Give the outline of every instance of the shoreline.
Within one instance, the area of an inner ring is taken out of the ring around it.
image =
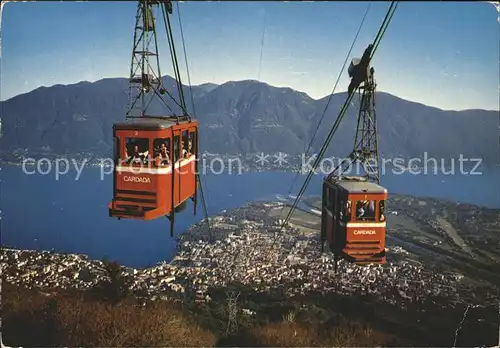
[[[137,268],[125,266],[120,267],[123,275],[133,283],[131,292],[155,298],[199,298],[209,302],[212,289],[223,288],[235,283],[249,287],[258,293],[270,293],[278,291],[288,298],[310,294],[336,294],[340,296],[350,296],[368,294],[390,304],[404,306],[434,296],[447,298],[446,302],[450,304],[466,301],[479,304],[492,301],[493,295],[481,282],[472,279],[476,272],[467,268],[461,271],[446,270],[442,261],[458,253],[450,249],[444,259],[433,256],[443,254],[439,247],[425,248],[423,259],[417,255],[421,250],[406,239],[401,239],[404,244],[388,245],[391,260],[384,265],[357,266],[340,261],[338,275],[333,274],[333,259],[328,253],[320,255],[317,235],[302,227],[303,219],[309,219],[307,213],[302,211],[297,218],[292,219],[286,233],[276,236],[280,217],[277,213],[284,205],[279,202],[253,202],[210,218],[215,239],[213,243],[209,243],[204,219],[177,237],[177,252],[171,260],[159,262],[153,266]],[[73,288],[89,288],[106,279],[102,261],[93,260],[84,254],[57,253],[52,251],[30,251],[13,248],[2,248],[2,270],[8,283],[47,287],[51,282]],[[389,231],[390,235],[408,238],[401,234]],[[408,205],[402,197],[401,208]],[[415,199],[415,205],[419,206],[422,200]],[[447,240],[437,235],[431,238]],[[275,241],[276,248],[270,249]],[[426,204],[434,204],[430,199]],[[437,206],[443,205],[436,201]]]
[[[435,205],[444,204],[453,206],[458,205],[473,209],[486,210],[494,212],[498,210],[500,218],[500,206],[494,207],[484,206],[472,203],[431,196],[419,196],[397,193],[399,192],[393,192],[389,194],[387,213],[397,214],[398,205],[391,204],[393,199],[407,199],[420,200],[423,205],[423,201],[430,202]],[[290,207],[294,203],[295,196],[278,194],[274,195],[269,195],[259,199],[245,203],[240,207],[227,210],[223,209],[208,218],[212,223],[220,219],[220,217],[249,205],[260,204],[267,204]],[[164,260],[158,261],[155,265],[150,264],[146,266],[132,266],[124,265],[124,267],[139,269],[144,269],[156,266],[160,263],[166,262],[169,264],[173,263],[179,256],[180,245],[187,233],[191,235],[193,228],[198,228],[206,224],[206,218],[202,218],[201,220],[188,227],[170,240],[175,244],[175,253],[169,261]],[[296,210],[314,215],[320,216],[320,206],[315,204],[311,204],[311,200],[315,200],[321,197],[316,194],[303,195],[300,203],[297,205]],[[73,254],[91,257],[83,253],[71,253],[53,248],[49,249],[24,249],[13,245],[9,245],[1,248],[5,250],[12,250],[32,252],[42,252],[62,254]],[[498,230],[500,234],[500,219],[499,221]],[[402,241],[399,236],[395,239]]]

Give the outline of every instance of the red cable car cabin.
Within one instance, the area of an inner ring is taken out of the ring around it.
[[[382,265],[386,260],[385,240],[386,228],[386,222],[384,210],[387,193],[386,189],[361,177],[344,177],[339,180],[326,179],[323,184],[322,215],[322,241],[327,241],[330,249],[336,256],[357,264],[377,263]]]
[[[114,125],[113,130],[115,142],[114,197],[109,206],[109,213],[110,217],[149,220],[164,216],[170,217],[173,224],[173,212],[183,210],[190,197],[196,204],[197,184],[196,180],[198,151],[198,123],[192,120],[176,122],[176,118],[153,118],[141,117]]]

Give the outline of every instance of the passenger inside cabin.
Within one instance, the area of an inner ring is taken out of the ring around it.
[[[147,159],[148,153],[148,151],[142,152],[141,153],[138,145],[134,145],[132,153],[128,158],[128,162],[129,164],[131,163],[138,164],[145,163]]]
[[[384,216],[385,210],[384,201],[382,200],[380,201],[379,202],[379,221],[384,222],[385,220],[385,214]]]
[[[351,201],[349,200],[348,199],[345,203],[343,202],[340,203],[340,220],[344,222],[347,222],[351,220]]]
[[[167,147],[166,143],[162,143],[160,146],[160,149],[155,159],[155,162],[157,166],[165,166],[170,164],[169,152]]]
[[[189,156],[188,150],[186,148],[186,144],[184,140],[182,143],[182,158],[187,159]]]
[[[375,215],[375,205],[374,201],[366,200],[361,200],[363,201],[358,201],[357,206],[356,214],[357,218],[363,219],[374,219]]]
[[[187,143],[188,142],[183,142],[183,158],[185,159],[189,158],[190,154],[189,149]]]
[[[385,216],[382,212],[379,217],[379,221],[382,222],[386,221],[385,220]]]
[[[365,207],[363,203],[364,202],[358,202],[358,204],[356,212],[356,217],[359,218],[363,218],[365,213]]]

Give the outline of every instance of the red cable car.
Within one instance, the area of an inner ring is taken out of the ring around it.
[[[386,222],[384,209],[387,196],[387,189],[362,177],[343,177],[337,180],[327,179],[323,181],[322,217],[322,240],[327,241],[329,247],[337,259],[341,258],[357,264],[377,263],[382,264],[386,262],[385,235]]]
[[[115,124],[113,128],[114,144],[114,159],[113,198],[109,205],[109,216],[117,218],[150,220],[165,216],[171,220],[171,235],[173,235],[174,213],[184,209],[189,199],[194,200],[194,213],[196,214],[198,175],[197,165],[198,153],[198,122],[191,119],[187,111],[174,45],[169,16],[173,11],[171,1],[142,0],[138,2],[129,84],[129,100],[128,111],[124,122]],[[172,59],[179,100],[178,102],[164,86],[161,77],[154,13],[163,14],[168,41],[172,54]],[[169,109],[168,116],[154,116],[146,110],[153,104],[153,108],[159,106],[151,103],[155,98],[162,103],[165,108]],[[170,106],[165,99],[165,94],[174,102]],[[180,116],[171,107],[180,107]]]
[[[186,207],[186,202],[190,197],[195,203],[196,210],[197,183],[196,179],[198,151],[198,135],[197,131],[198,123],[194,121],[182,121],[177,123],[175,118],[152,118],[142,117],[114,125],[115,152],[114,197],[109,206],[109,213],[111,217],[150,220],[163,216],[168,216],[173,222],[173,212],[182,210]]]

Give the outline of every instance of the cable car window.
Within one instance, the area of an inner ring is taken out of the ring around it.
[[[375,219],[375,201],[373,200],[358,200],[356,204],[356,218],[357,220],[366,221],[374,221]]]
[[[114,138],[113,155],[113,160],[115,164],[116,165],[120,164],[120,138],[115,136]]]
[[[180,158],[180,149],[181,151],[180,142],[180,137],[179,135],[175,135],[174,138],[173,150],[174,158],[174,162],[177,162]]]
[[[188,133],[188,143],[187,141],[188,146],[187,147],[188,157],[194,154],[196,154],[195,147],[196,142],[195,141],[195,131],[192,131]]]
[[[189,137],[189,133],[187,130],[182,132],[182,157],[184,158],[188,158],[189,156],[188,149]]]
[[[385,200],[380,200],[379,203],[379,221],[384,222],[385,220]]]
[[[323,187],[323,200],[322,205],[323,203],[323,207],[327,208],[328,206],[328,202],[329,192],[328,187]]]
[[[340,220],[344,222],[349,222],[351,219],[351,202],[352,201],[343,199],[339,201],[340,207],[339,208],[340,214]]]
[[[125,148],[126,154],[125,153],[127,163],[129,164],[138,165],[147,164],[149,159],[149,138],[126,138],[125,144],[126,144]]]
[[[119,164],[122,165],[127,164],[128,162],[129,157],[129,153],[126,142],[125,143],[122,149],[121,147],[121,143],[119,143],[119,150],[118,150],[120,154],[119,157],[120,157]],[[119,151],[122,150],[124,151]]]
[[[329,188],[327,188],[326,191],[326,205],[327,209],[333,212],[333,205],[334,207],[333,201],[335,197],[333,189]]]
[[[197,157],[198,155],[198,140],[199,142],[197,135],[198,137],[198,133],[196,129],[192,134],[192,144],[193,152]]]
[[[155,165],[161,167],[170,165],[170,138],[158,138],[154,140],[153,145],[154,153]]]

